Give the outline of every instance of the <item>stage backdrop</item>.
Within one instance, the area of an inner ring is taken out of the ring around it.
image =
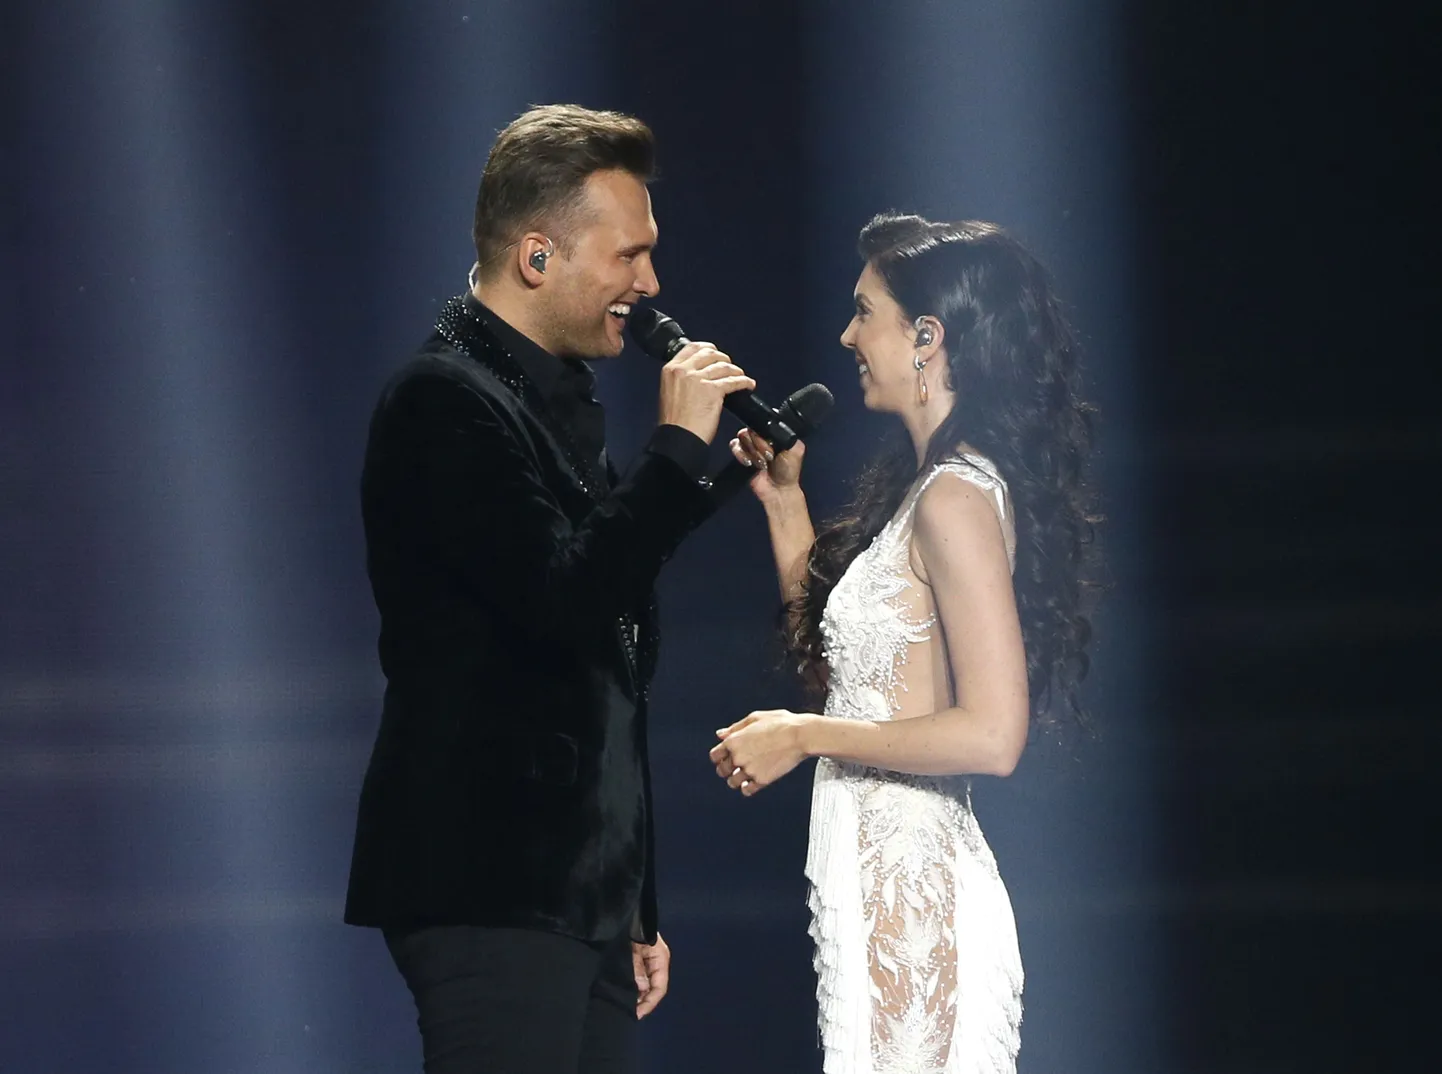
[[[355,804],[382,697],[357,501],[365,423],[379,388],[465,281],[474,188],[494,133],[529,104],[561,100],[636,112],[658,133],[659,307],[739,358],[772,400],[821,379],[839,402],[809,451],[806,484],[817,514],[833,512],[886,426],[860,407],[852,358],[836,341],[850,314],[857,228],[884,208],[1003,222],[1051,266],[1085,343],[1090,395],[1102,405],[1098,456],[1110,577],[1087,698],[1101,733],[1094,742],[1036,742],[1011,780],[977,780],[976,805],[1014,899],[1028,978],[1021,1070],[1034,1074],[1401,1069],[1421,1035],[1421,995],[1395,986],[1438,912],[1436,858],[1417,849],[1437,815],[1421,759],[1438,744],[1426,660],[1438,641],[1436,569],[1415,488],[1442,456],[1412,356],[1434,357],[1430,244],[1399,226],[1429,187],[1421,155],[1387,130],[1434,129],[1406,28],[1290,35],[1280,21],[1159,4],[781,0],[702,3],[41,0],[7,6],[0,42],[5,114],[0,439],[0,1066],[8,1074],[327,1074],[419,1070],[414,1009],[376,934],[340,924]],[[800,704],[774,640],[777,601],[761,511],[744,496],[682,548],[661,580],[665,643],[653,727],[663,928],[675,952],[672,994],[642,1032],[650,1074],[819,1071],[803,873],[810,767],[751,801],[724,790],[705,761],[715,729],[756,708]],[[614,457],[630,459],[655,421],[656,364],[630,348],[600,371]]]

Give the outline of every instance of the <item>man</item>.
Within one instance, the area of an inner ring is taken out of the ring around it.
[[[380,658],[388,681],[380,730],[362,790],[346,912],[349,923],[379,927],[417,1003],[427,1074],[628,1071],[637,1018],[652,1010],[666,991],[670,953],[657,932],[646,734],[646,694],[658,647],[652,590],[660,565],[710,510],[703,469],[725,394],[755,384],[714,346],[693,342],[662,369],[658,428],[630,472],[619,480],[604,456],[604,419],[585,360],[618,355],[631,304],[660,290],[650,256],[658,238],[647,188],[653,161],[652,133],[634,117],[549,105],[524,114],[498,135],[476,198],[472,291],[445,306],[434,335],[385,388],[372,420],[361,483],[368,570],[381,619]]]

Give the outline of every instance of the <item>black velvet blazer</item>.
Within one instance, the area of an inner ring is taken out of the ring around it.
[[[380,727],[361,794],[345,917],[352,924],[388,927],[461,924],[538,928],[601,943],[622,933],[652,941],[657,927],[645,701],[658,647],[652,589],[661,564],[712,508],[707,490],[666,454],[648,449],[620,481],[581,458],[503,344],[458,300],[451,300],[434,335],[386,386],[372,418],[361,483],[369,575],[381,619],[379,653],[387,684]]]

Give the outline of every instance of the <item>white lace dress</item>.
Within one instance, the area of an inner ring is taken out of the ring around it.
[[[971,809],[969,781],[964,777],[916,776],[821,759],[816,767],[807,865],[825,1074],[998,1074],[1015,1072],[1023,976],[1012,909],[995,861]],[[829,669],[828,716],[874,721],[923,714],[912,695],[926,693],[920,678],[908,692],[908,663],[935,665],[939,630],[930,594],[911,570],[909,553],[915,504],[929,484],[948,473],[984,489],[995,502],[1015,567],[1004,483],[989,460],[968,453],[923,474],[890,522],[848,568],[829,597],[821,625]],[[926,696],[925,711],[949,706],[950,698]]]

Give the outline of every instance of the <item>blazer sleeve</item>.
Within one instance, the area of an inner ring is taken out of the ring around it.
[[[495,401],[465,383],[443,375],[416,375],[399,384],[386,405],[407,440],[413,486],[405,498],[415,507],[422,545],[468,589],[484,601],[504,600],[520,621],[553,630],[569,617],[614,617],[647,599],[663,562],[707,513],[707,492],[666,452],[646,450],[611,492],[574,527],[551,490],[546,487],[533,455]]]

